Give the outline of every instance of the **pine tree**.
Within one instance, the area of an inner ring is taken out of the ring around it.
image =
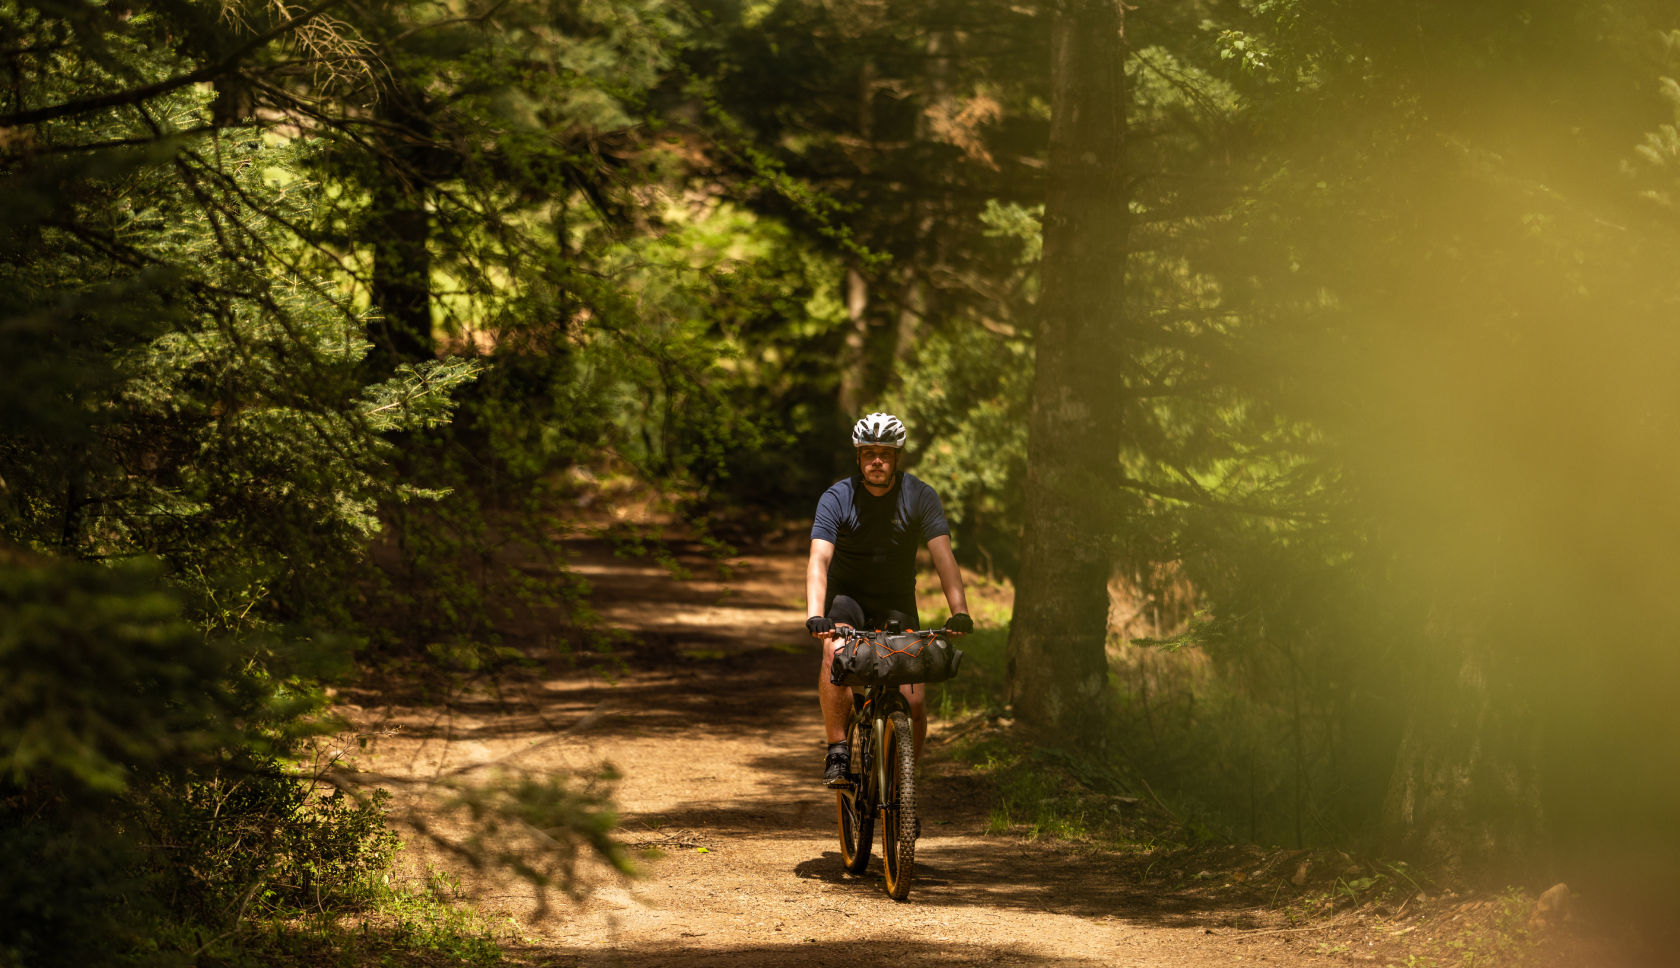
[[[1043,249],[1042,294],[1038,302],[1022,561],[1007,664],[1010,696],[1018,716],[1036,725],[1080,736],[1100,735],[1101,696],[1107,684],[1106,651],[1110,557],[1100,503],[1089,500],[1112,479],[1122,440],[1118,389],[1128,221],[1126,52],[1123,9],[1119,3],[1091,2],[1060,7],[1052,30],[1052,122]]]

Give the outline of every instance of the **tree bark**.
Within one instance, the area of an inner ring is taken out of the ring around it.
[[[867,350],[868,324],[867,311],[869,292],[867,279],[857,269],[848,269],[846,279],[846,301],[849,327],[846,336],[846,355],[842,367],[839,401],[841,411],[848,423],[859,418],[866,385],[868,365]]]
[[[430,219],[422,180],[430,162],[425,144],[432,131],[421,105],[421,93],[394,84],[380,104],[381,119],[395,126],[394,131],[383,139],[378,183],[374,192],[374,208],[369,223],[373,252],[372,301],[381,318],[369,329],[388,366],[436,358],[431,303]]]
[[[1124,15],[1121,0],[1063,0],[1052,25],[1052,113],[1035,372],[1032,389],[1022,555],[1007,663],[1010,696],[1017,718],[1086,739],[1100,735],[1102,694],[1107,682],[1106,644],[1110,558],[1098,496],[1112,487],[1120,445],[1119,340],[1128,227]]]
[[[925,311],[925,301],[920,278],[912,267],[906,270],[894,350],[894,357],[898,373],[907,373],[916,344],[919,326]]]
[[[430,300],[429,216],[421,193],[401,184],[388,183],[377,197],[378,211],[374,220],[374,255],[372,299],[382,318],[374,327],[375,340],[392,365],[423,360],[435,357]]]

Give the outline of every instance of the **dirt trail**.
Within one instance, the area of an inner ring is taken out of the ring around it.
[[[526,952],[536,964],[718,966],[775,965],[1197,965],[1249,960],[1324,962],[1309,935],[1246,936],[1225,926],[1246,911],[1140,884],[1113,856],[983,834],[990,805],[983,779],[942,755],[936,722],[920,786],[925,835],[918,845],[917,878],[909,903],[894,903],[880,889],[878,857],[864,878],[843,876],[838,858],[833,799],[817,782],[823,745],[814,693],[818,648],[803,632],[802,559],[782,553],[733,558],[731,580],[672,581],[655,563],[614,558],[604,546],[581,542],[573,566],[594,584],[593,602],[609,621],[638,635],[627,672],[615,684],[585,672],[557,672],[520,695],[455,703],[447,709],[388,705],[372,696],[346,710],[361,721],[400,724],[403,730],[363,754],[364,767],[419,776],[505,756],[561,734],[558,739],[519,757],[525,767],[578,768],[610,760],[625,776],[617,791],[625,840],[673,837],[707,848],[675,847],[645,864],[641,880],[607,882],[582,905],[562,905],[533,921],[534,900],[525,886],[489,889],[482,903],[520,918],[535,948]]]

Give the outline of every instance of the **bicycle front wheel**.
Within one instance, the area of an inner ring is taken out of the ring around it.
[[[883,806],[882,855],[887,893],[896,900],[903,900],[908,896],[914,871],[916,806],[914,745],[909,716],[902,710],[894,710],[889,715],[883,739],[882,773],[885,779],[882,801]]]

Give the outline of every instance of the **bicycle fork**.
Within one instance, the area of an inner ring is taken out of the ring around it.
[[[871,806],[872,811],[878,814],[889,808],[884,799],[887,790],[891,788],[888,772],[894,767],[887,761],[886,750],[887,730],[891,728],[891,713],[902,709],[907,715],[909,711],[895,688],[885,700],[872,703],[871,728],[873,781],[870,793],[875,802]]]

